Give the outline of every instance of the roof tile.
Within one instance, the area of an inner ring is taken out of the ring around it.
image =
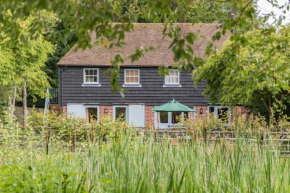
[[[95,33],[91,33],[91,42],[93,47],[90,49],[88,48],[84,50],[80,49],[76,49],[76,45],[72,47],[68,53],[58,62],[58,66],[111,66],[110,62],[117,54],[121,54],[124,58],[124,63],[119,65],[126,66],[168,66],[177,65],[173,58],[175,56],[169,46],[173,40],[168,37],[163,38],[163,30],[164,24],[160,23],[134,23],[134,31],[126,32],[124,41],[126,44],[121,47],[110,49],[104,47],[104,45],[95,45],[93,44],[96,40]],[[198,38],[192,46],[195,56],[198,57],[205,58],[205,50],[208,42],[211,41],[213,35],[218,31],[218,23],[204,24],[177,23],[173,25],[180,27],[182,36],[185,36],[187,33],[192,32],[196,34]],[[135,53],[136,47],[143,49],[149,48],[152,45],[155,49],[154,51],[144,52],[144,57],[140,58],[139,60],[132,63],[129,56]],[[219,50],[221,47],[223,42],[228,39],[229,33],[221,37],[219,41],[214,42],[214,44]]]

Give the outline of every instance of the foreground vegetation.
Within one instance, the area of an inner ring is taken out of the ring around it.
[[[182,138],[157,140],[152,135],[141,132],[137,136],[135,131],[130,129],[127,123],[102,119],[99,123],[88,125],[80,120],[73,119],[60,116],[56,117],[49,113],[46,120],[36,114],[29,118],[30,128],[24,131],[15,125],[11,125],[7,128],[8,124],[2,124],[1,128],[0,151],[0,192],[285,192],[289,191],[290,171],[290,158],[280,156],[280,151],[270,143],[261,140],[261,136],[254,136],[251,141],[246,137],[234,142],[223,141],[205,142],[202,136],[196,135],[191,141]],[[255,128],[260,129],[263,124],[257,123],[236,121],[236,129],[248,131]],[[191,124],[195,133],[202,133],[202,126],[212,127],[213,123],[208,122],[203,125],[201,120],[196,119]],[[72,150],[72,133],[76,133],[76,147]],[[55,127],[53,134],[48,135],[48,126]],[[47,136],[51,137],[47,144]],[[49,151],[45,151],[48,146]]]
[[[285,192],[289,191],[290,169],[290,163],[288,158],[280,158],[278,152],[271,150],[267,147],[261,147],[257,144],[250,144],[245,140],[232,144],[225,142],[213,144],[204,144],[197,141],[192,143],[183,142],[175,145],[167,141],[158,143],[149,138],[146,142],[140,137],[132,139],[123,135],[119,140],[108,143],[95,144],[90,146],[86,145],[81,149],[74,152],[70,152],[55,146],[47,156],[44,151],[39,151],[33,148],[14,149],[8,146],[1,147],[0,160],[1,164],[0,169],[1,176],[0,187],[0,192]]]

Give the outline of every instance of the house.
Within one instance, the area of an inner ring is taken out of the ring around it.
[[[163,24],[134,24],[134,31],[126,33],[124,42],[127,43],[120,48],[107,49],[101,45],[95,45],[90,49],[88,48],[84,50],[72,48],[58,63],[59,73],[59,96],[58,101],[64,112],[72,116],[87,118],[92,116],[97,117],[108,115],[117,118],[121,116],[128,121],[138,127],[149,127],[156,126],[156,114],[151,110],[156,106],[158,106],[174,99],[191,108],[196,109],[193,115],[206,116],[208,111],[212,112],[218,115],[220,108],[213,106],[209,107],[209,102],[202,93],[206,86],[206,81],[202,81],[195,89],[191,76],[191,71],[183,70],[180,72],[176,69],[170,68],[169,75],[164,77],[159,75],[158,66],[166,66],[171,67],[175,65],[172,51],[168,48],[172,40],[167,37],[163,39]],[[197,34],[198,39],[192,46],[196,57],[205,58],[205,51],[207,44],[218,30],[218,23],[212,24],[177,24],[181,29],[182,35],[192,31]],[[112,95],[112,90],[109,78],[103,73],[111,66],[110,62],[116,54],[122,54],[125,60],[123,64],[120,64],[120,77],[119,81],[120,85],[128,90],[123,99],[119,93]],[[175,117],[180,114],[174,113],[161,113],[160,118],[161,123],[160,127],[166,128],[171,124],[176,122]],[[136,47],[144,50],[152,45],[155,49],[154,51],[146,52],[144,57],[133,63],[128,57],[134,53]],[[220,40],[214,43],[217,49],[221,48],[222,44],[229,36],[221,36]],[[91,34],[91,43],[95,42],[95,34]],[[224,111],[230,110],[225,107]],[[183,115],[186,113],[179,113]]]

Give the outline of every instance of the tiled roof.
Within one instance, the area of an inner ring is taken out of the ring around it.
[[[109,49],[102,46],[93,44],[96,40],[95,33],[91,33],[91,42],[93,46],[91,49],[88,48],[84,50],[80,49],[76,50],[76,44],[58,63],[59,66],[110,66],[112,61],[116,54],[122,54],[125,63],[119,65],[126,66],[171,66],[176,64],[173,59],[173,53],[169,46],[173,41],[168,37],[163,38],[163,32],[164,24],[160,23],[136,23],[134,26],[134,31],[126,32],[124,41],[126,44],[121,47]],[[219,29],[217,29],[218,25],[217,23],[205,24],[199,24],[179,23],[174,25],[181,27],[181,34],[185,35],[190,32],[192,32],[196,34],[198,38],[192,46],[195,56],[205,58],[205,50],[209,41],[211,41],[212,37]],[[144,50],[152,45],[155,49],[154,51],[144,52],[144,57],[141,57],[139,60],[132,63],[129,56],[135,53],[136,47]],[[214,42],[214,44],[219,50],[221,47],[223,42],[228,39],[229,34],[221,37],[219,41]]]

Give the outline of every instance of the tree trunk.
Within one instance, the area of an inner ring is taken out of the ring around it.
[[[13,95],[12,102],[13,107],[15,107],[16,96],[17,92],[17,86],[15,85],[14,87],[14,91]]]
[[[14,93],[10,92],[8,100],[8,109],[9,107],[8,112],[9,112],[8,116],[9,120],[8,120],[10,125],[11,124],[12,124],[14,116],[15,106],[17,87],[15,84],[13,92]]]
[[[27,93],[26,82],[25,80],[23,87],[23,125],[25,129],[27,126]]]
[[[12,105],[12,94],[11,91],[8,97],[8,120],[9,124],[12,124],[13,120],[13,113],[14,113]]]

